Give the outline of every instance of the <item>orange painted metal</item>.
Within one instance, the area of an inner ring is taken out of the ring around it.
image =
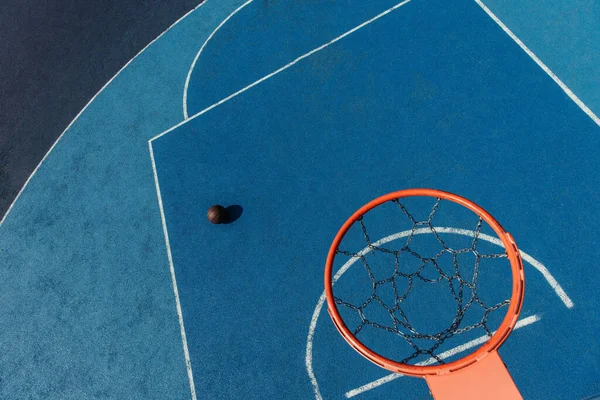
[[[454,400],[458,399],[463,400],[514,400],[523,399],[507,370],[497,351],[492,351],[487,356],[468,368],[464,368],[451,374],[433,375],[427,375],[425,378],[430,389],[432,395],[435,400]]]

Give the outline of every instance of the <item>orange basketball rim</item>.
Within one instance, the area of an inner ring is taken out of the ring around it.
[[[523,304],[524,288],[524,276],[523,265],[518,248],[512,236],[485,210],[471,201],[452,193],[431,189],[407,189],[384,195],[369,202],[354,213],[343,225],[333,240],[327,258],[325,270],[325,289],[329,313],[336,327],[345,340],[361,355],[381,367],[399,374],[425,378],[433,397],[437,400],[472,399],[495,399],[510,400],[522,398],[497,350],[507,338],[515,326]],[[488,341],[474,351],[460,359],[439,365],[412,365],[398,362],[385,357],[369,348],[358,339],[346,325],[339,312],[333,293],[333,266],[339,245],[352,225],[368,212],[378,206],[389,201],[409,197],[430,197],[453,202],[467,208],[477,215],[491,227],[502,242],[511,266],[512,276],[512,289],[509,307],[500,326]]]

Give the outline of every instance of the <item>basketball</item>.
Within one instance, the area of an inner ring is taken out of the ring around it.
[[[226,219],[227,214],[226,210],[223,206],[219,205],[213,205],[208,209],[207,216],[209,221],[214,224],[219,224],[223,223]]]

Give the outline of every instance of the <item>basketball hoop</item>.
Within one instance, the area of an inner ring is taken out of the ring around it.
[[[341,335],[358,353],[379,366],[396,373],[425,378],[434,398],[439,400],[460,399],[521,399],[520,394],[498,354],[497,350],[507,338],[516,324],[522,306],[524,293],[524,274],[522,261],[515,241],[489,213],[476,204],[455,194],[431,189],[409,189],[395,192],[382,196],[364,205],[347,220],[337,234],[330,248],[325,267],[325,289],[329,314]],[[411,324],[404,308],[413,282],[419,278],[423,281],[443,284],[444,289],[447,285],[456,303],[456,310],[449,327],[435,333],[423,334]],[[367,232],[365,216],[386,203],[391,203],[413,226],[405,245],[395,247],[383,246],[371,240]],[[475,214],[477,221],[471,245],[458,250],[448,246],[434,225],[434,216],[444,202],[453,202]],[[372,295],[357,305],[334,295],[334,260],[340,255],[361,260],[372,288]],[[493,258],[506,259],[510,266],[512,277],[512,290],[509,298],[490,306],[481,299],[477,290],[479,266],[480,261]],[[477,328],[485,329],[488,338],[475,350],[463,357],[446,363],[437,352],[442,344],[451,337],[453,341],[462,334]],[[409,344],[410,352],[400,358],[385,357],[380,349],[376,351],[361,338],[357,338],[365,328],[394,335]],[[464,278],[459,272],[458,266],[453,266],[457,272],[445,272],[438,266],[441,255],[446,254],[457,264],[458,254],[471,253],[476,262],[475,272],[472,278]],[[390,254],[396,265],[390,265],[391,275],[378,281],[370,269],[366,255],[369,251]],[[478,238],[485,222],[503,243],[505,254],[482,254],[478,247]],[[410,244],[414,235],[424,230],[436,238],[440,248],[431,255],[425,256],[412,250]],[[340,245],[349,231],[356,223],[362,231],[367,246],[361,251],[340,250]],[[409,200],[435,202],[425,219],[420,220],[412,215],[404,203],[410,198],[421,198]],[[422,268],[415,272],[401,272],[397,264],[407,257],[416,257]],[[366,316],[364,311],[368,304],[382,307],[386,322],[374,321]],[[376,292],[384,284],[392,284],[395,295],[394,304],[386,304]],[[488,319],[492,313],[503,308],[507,311],[498,328],[494,330],[488,328]],[[483,315],[480,321],[466,327],[464,316],[474,304]],[[426,280],[420,275],[424,265],[429,263],[435,267],[440,278]],[[341,314],[340,308],[358,317],[358,326],[350,329]],[[405,292],[398,293],[396,280],[407,279],[411,282]],[[417,362],[418,358],[424,356],[431,357],[431,362]],[[471,293],[471,298],[465,299],[465,292]],[[422,348],[424,340],[429,344]]]

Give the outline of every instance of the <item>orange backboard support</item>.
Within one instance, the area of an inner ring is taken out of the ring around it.
[[[481,359],[470,366],[451,373],[436,375],[428,375],[425,377],[434,400],[521,400],[522,398],[516,386],[505,365],[501,359],[497,351],[494,350]]]

